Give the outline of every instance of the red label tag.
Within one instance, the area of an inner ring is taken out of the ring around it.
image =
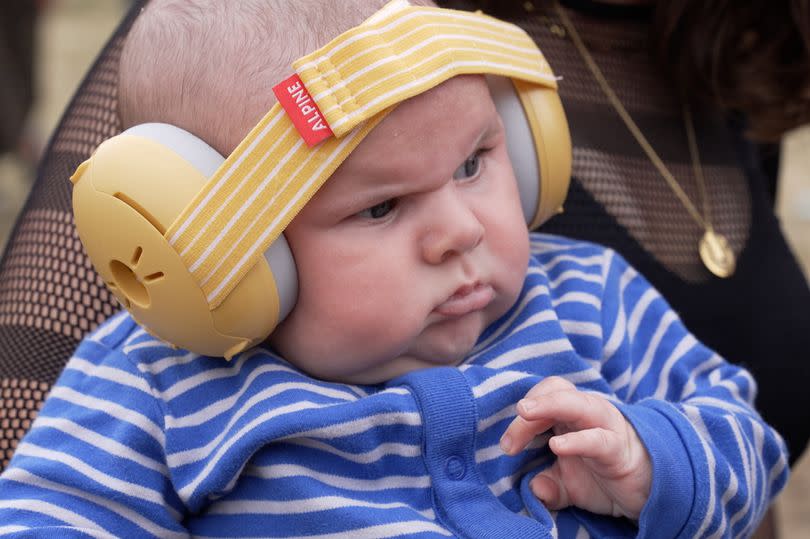
[[[334,134],[310,94],[297,74],[294,74],[272,88],[278,101],[285,110],[296,128],[308,146],[312,147]]]

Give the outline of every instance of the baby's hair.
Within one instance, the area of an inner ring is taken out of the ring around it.
[[[240,0],[151,0],[131,28],[123,48],[119,72],[119,112],[124,129],[139,123],[158,121],[177,125],[204,139],[225,156],[273,104],[272,86],[291,74],[293,61],[361,22],[385,4],[386,0]],[[415,5],[434,5],[430,0],[411,0]]]

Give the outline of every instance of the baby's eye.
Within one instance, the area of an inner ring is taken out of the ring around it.
[[[394,208],[396,204],[396,199],[389,199],[385,201],[363,210],[357,214],[360,217],[368,219],[381,219],[390,213]]]
[[[462,165],[453,173],[453,179],[458,180],[464,180],[474,178],[480,173],[481,165],[481,158],[482,150],[478,150],[466,159]]]

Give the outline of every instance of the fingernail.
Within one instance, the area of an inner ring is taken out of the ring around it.
[[[518,406],[525,412],[527,412],[531,410],[536,406],[536,402],[532,399],[523,399],[518,402]]]
[[[504,434],[500,440],[500,446],[502,450],[506,453],[508,453],[511,449],[512,445],[512,441],[511,437],[507,434]]]

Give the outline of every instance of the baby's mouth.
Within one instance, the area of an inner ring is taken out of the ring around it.
[[[485,308],[494,299],[495,293],[493,288],[489,285],[477,282],[461,286],[454,293],[435,309],[435,312],[443,316],[456,317],[465,315]]]

